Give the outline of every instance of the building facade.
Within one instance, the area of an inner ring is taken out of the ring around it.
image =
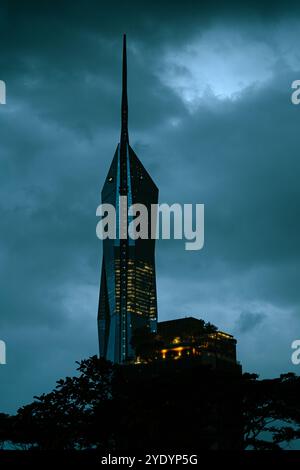
[[[157,359],[178,359],[197,358],[204,364],[209,365],[214,368],[229,369],[235,369],[240,373],[241,367],[237,360],[236,351],[237,340],[231,335],[218,330],[210,324],[207,324],[202,320],[191,317],[171,320],[158,323],[157,332],[158,337],[161,341],[162,347],[159,349]]]
[[[134,359],[134,351],[131,345],[131,339],[136,329],[147,327],[152,333],[157,331],[157,306],[155,260],[155,239],[151,239],[151,224],[155,224],[155,217],[149,218],[148,229],[148,239],[142,238],[133,239],[128,236],[128,226],[133,217],[128,214],[128,208],[134,204],[142,204],[147,207],[149,215],[151,211],[151,204],[158,204],[158,189],[135,153],[129,144],[128,127],[127,72],[126,37],[124,34],[123,43],[122,98],[121,111],[121,132],[120,141],[117,147],[101,193],[102,203],[109,203],[115,207],[117,219],[116,228],[116,239],[103,239],[103,254],[101,280],[98,314],[98,328],[100,356],[117,363],[125,363]]]

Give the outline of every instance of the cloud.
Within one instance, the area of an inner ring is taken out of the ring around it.
[[[221,99],[238,99],[241,93],[252,87],[258,87],[272,80],[278,63],[295,71],[299,70],[300,62],[295,39],[299,28],[299,18],[293,20],[283,21],[275,28],[256,21],[250,26],[242,20],[238,27],[235,22],[228,22],[225,26],[218,21],[206,29],[202,29],[198,37],[192,37],[190,41],[175,49],[171,45],[166,51],[161,61],[159,72],[160,79],[177,93],[191,111],[195,110],[206,96],[215,96]]]
[[[253,330],[259,325],[262,323],[265,317],[265,314],[261,313],[242,312],[239,317],[238,322],[238,330],[242,333],[244,333]]]

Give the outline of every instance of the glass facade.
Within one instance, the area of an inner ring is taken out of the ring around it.
[[[128,226],[132,217],[128,215],[128,206],[139,203],[146,206],[150,215],[151,205],[158,203],[158,189],[129,144],[128,131],[126,48],[126,39],[124,35],[123,56],[122,122],[120,143],[118,145],[110,168],[102,190],[102,203],[109,203],[115,206],[117,218],[117,239],[103,239],[103,256],[98,314],[98,327],[100,356],[117,363],[123,363],[134,359],[134,352],[131,346],[132,333],[138,328],[147,326],[152,332],[156,332],[157,324],[157,307],[155,261],[155,240],[151,238],[151,222],[156,223],[149,218],[148,239],[138,239],[134,240],[128,236]],[[119,196],[126,196],[126,203],[120,207],[119,202]]]

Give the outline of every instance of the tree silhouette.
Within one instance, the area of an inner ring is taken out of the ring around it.
[[[245,432],[245,447],[257,450],[278,450],[282,448],[282,444],[287,445],[293,441],[300,438],[300,405],[299,401],[300,389],[300,378],[291,372],[287,374],[282,374],[279,378],[259,381],[257,374],[244,374],[244,378],[243,385],[244,389],[243,398],[243,405]]]
[[[204,366],[196,359],[155,361],[138,365],[118,366],[95,356],[78,363],[77,376],[66,378],[58,381],[54,390],[35,398],[33,402],[19,409],[15,417],[0,413],[0,442],[2,446],[6,442],[18,449],[63,450],[95,449],[116,452],[133,450],[148,451],[184,450],[229,449],[280,449],[300,437],[300,408],[298,400],[300,392],[300,378],[290,373],[271,380],[258,380],[258,376],[247,374],[243,376],[232,371],[214,370]]]
[[[133,333],[131,341],[131,345],[135,351],[135,355],[141,359],[145,361],[153,360],[156,356],[157,357],[160,350],[163,347],[164,343],[158,336],[157,334],[152,332],[146,327],[142,327],[136,329]]]

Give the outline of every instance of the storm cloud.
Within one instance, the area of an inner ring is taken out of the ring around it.
[[[120,126],[120,82],[122,34],[126,31],[128,44],[129,130],[131,144],[160,189],[160,202],[205,203],[205,246],[200,252],[184,251],[184,241],[158,241],[156,256],[159,318],[163,320],[185,316],[202,318],[235,335],[238,341],[238,357],[245,370],[267,377],[289,371],[300,372],[291,362],[291,342],[300,337],[299,242],[300,161],[299,152],[300,107],[291,104],[291,82],[300,78],[299,36],[300,18],[299,7],[292,5],[245,2],[225,2],[217,8],[197,2],[114,2],[112,6],[100,1],[64,1],[56,5],[52,2],[2,2],[0,9],[0,77],[7,85],[7,105],[0,105],[0,209],[1,225],[0,248],[0,338],[7,343],[7,365],[0,367],[0,411],[13,411],[35,395],[50,389],[61,376],[74,373],[75,361],[98,352],[96,322],[102,247],[95,233],[100,192],[119,138]]]

